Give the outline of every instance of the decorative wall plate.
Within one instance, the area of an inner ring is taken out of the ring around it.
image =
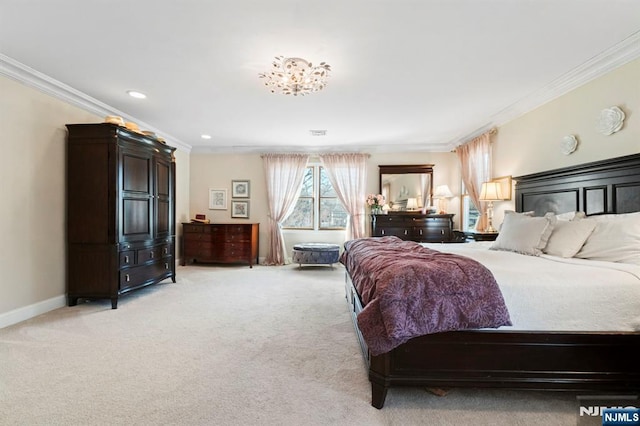
[[[567,135],[562,139],[561,146],[561,152],[566,155],[568,155],[572,153],[576,150],[578,143],[577,138],[573,135]]]
[[[596,126],[596,130],[600,133],[604,135],[610,135],[618,131],[623,127],[623,123],[625,116],[624,112],[620,108],[616,106],[611,106],[613,107],[603,109],[600,114]]]

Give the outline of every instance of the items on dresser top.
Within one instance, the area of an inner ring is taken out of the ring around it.
[[[191,223],[183,223],[183,239],[182,262],[183,267],[189,261],[208,263],[248,263],[250,267],[258,263],[258,247],[259,223],[219,223],[213,224]]]
[[[372,215],[372,229],[371,236],[377,237],[388,236],[396,236],[404,240],[409,240],[419,242],[450,242],[454,240],[453,225],[453,218],[454,214],[422,214],[410,212],[390,212],[389,214],[383,215]]]
[[[114,124],[101,123],[97,124],[68,124],[67,175],[67,276],[68,305],[72,306],[77,304],[79,298],[92,299],[106,298],[111,300],[112,308],[116,310],[119,295],[170,278],[175,282],[175,163],[172,155],[175,149],[148,137]]]

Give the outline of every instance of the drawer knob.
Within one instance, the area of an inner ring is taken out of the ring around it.
[[[405,229],[404,231],[404,235],[408,235],[408,230]]]
[[[384,235],[385,235],[385,230],[383,230],[385,229],[381,230],[381,234]]]
[[[167,263],[165,263],[165,269],[168,270],[169,268],[169,264]]]
[[[125,280],[126,282],[130,282],[130,278],[129,274],[125,274]]]
[[[150,252],[149,256],[150,254],[150,258],[154,258],[154,252],[152,252],[154,251]]]
[[[124,262],[127,263],[129,263],[129,257],[127,254],[124,258]]]

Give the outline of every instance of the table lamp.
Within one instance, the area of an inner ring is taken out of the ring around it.
[[[440,185],[436,187],[434,193],[433,198],[438,199],[438,206],[439,214],[446,214],[447,206],[447,199],[453,197],[453,194],[447,185]]]
[[[484,232],[494,233],[498,231],[493,227],[492,223],[493,213],[493,201],[499,201],[503,199],[501,191],[501,187],[499,183],[495,182],[483,182],[482,185],[479,200],[488,202],[486,211],[488,224]]]
[[[408,198],[407,201],[406,208],[408,211],[412,211],[417,209],[418,206],[416,198]]]

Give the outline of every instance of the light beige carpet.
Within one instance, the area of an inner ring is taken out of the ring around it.
[[[162,283],[121,298],[117,310],[110,309],[110,301],[97,301],[64,308],[0,330],[0,425],[334,425],[575,425],[578,407],[572,394],[478,390],[452,390],[443,398],[417,388],[391,388],[382,411],[370,406],[370,386],[344,298],[344,269],[290,265],[285,267],[207,266],[178,267],[178,283]]]

